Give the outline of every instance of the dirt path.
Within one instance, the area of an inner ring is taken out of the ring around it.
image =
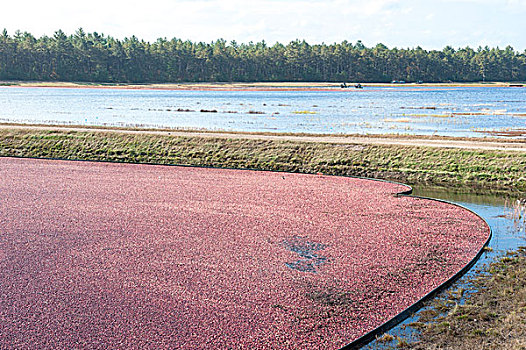
[[[83,127],[44,126],[26,125],[16,125],[0,124],[0,129],[9,129],[44,130],[93,132],[113,132],[131,134],[144,134],[167,135],[181,137],[192,137],[225,138],[259,140],[290,141],[321,143],[350,144],[394,145],[405,146],[419,146],[445,148],[473,149],[482,150],[500,150],[526,152],[526,141],[510,140],[492,138],[486,139],[453,138],[406,136],[325,136],[255,134],[231,132],[210,132],[151,130],[121,129],[113,128]]]

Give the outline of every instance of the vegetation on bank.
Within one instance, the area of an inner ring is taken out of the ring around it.
[[[474,192],[518,194],[526,191],[526,153],[509,151],[488,151],[424,147],[315,143],[304,142],[244,139],[208,138],[189,135],[184,137],[154,134],[130,134],[121,132],[55,131],[32,129],[19,129],[14,128],[0,130],[0,156],[34,157],[87,160],[220,167],[310,173],[322,173],[330,175],[359,176],[398,181],[410,184],[422,184],[464,189],[469,188]]]
[[[490,265],[483,274],[471,280],[472,288],[464,304],[459,301],[465,291],[459,290],[451,292],[434,301],[432,308],[420,313],[419,320],[411,326],[420,330],[420,337],[419,341],[410,345],[406,342],[404,348],[423,349],[526,349],[526,246],[520,248],[515,252],[511,252]]]
[[[486,47],[474,49],[469,47],[457,49],[448,46],[441,50],[425,50],[419,47],[408,49],[388,48],[382,44],[369,48],[359,41],[354,44],[346,41],[340,43],[311,45],[304,41],[295,40],[285,45],[280,43],[269,46],[264,42],[241,44],[219,40],[209,43],[185,41],[176,38],[169,40],[162,38],[152,43],[141,40],[134,36],[122,40],[96,33],[86,33],[81,28],[73,35],[67,35],[59,29],[52,37],[44,36],[37,38],[27,32],[17,31],[12,37],[5,29],[0,35],[0,80],[79,81],[87,82],[136,83],[168,82],[295,81],[330,81],[388,82],[392,81],[427,82],[526,81],[526,52],[518,52],[509,46],[503,49]]]

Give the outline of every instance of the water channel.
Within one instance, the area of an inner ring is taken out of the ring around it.
[[[486,251],[471,269],[462,277],[447,289],[444,293],[450,290],[455,290],[461,287],[468,288],[468,281],[487,265],[506,254],[506,252],[515,250],[519,247],[526,246],[526,222],[523,218],[519,220],[513,213],[513,204],[516,200],[493,195],[480,195],[456,193],[440,189],[434,189],[415,187],[413,193],[415,195],[446,200],[463,206],[475,212],[485,219],[491,227],[493,235],[489,244],[490,250]],[[411,341],[416,340],[418,335],[417,331],[408,325],[417,321],[418,317],[414,316],[407,319],[386,333]],[[364,349],[392,349],[396,347],[397,340],[388,343],[384,343],[373,341],[362,348]]]

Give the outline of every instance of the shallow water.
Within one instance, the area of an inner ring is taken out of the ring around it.
[[[497,258],[504,255],[507,251],[514,250],[521,246],[526,246],[526,229],[524,223],[519,224],[512,218],[509,201],[502,197],[491,195],[468,195],[434,189],[414,188],[414,195],[447,200],[461,205],[474,211],[486,220],[492,229],[492,238],[488,246],[494,250],[485,252],[473,267],[467,273],[446,290],[455,290],[461,287],[469,289],[467,281],[478,274],[482,268],[493,261]],[[413,322],[416,322],[418,317],[410,317],[386,333],[409,340],[417,340],[417,333],[413,328],[406,326]],[[373,341],[362,349],[391,349],[396,346],[396,341],[385,344]]]
[[[526,245],[526,235],[524,225],[517,225],[511,214],[510,201],[503,197],[492,195],[459,194],[442,190],[429,190],[415,187],[414,192],[415,195],[447,200],[462,205],[467,208],[472,210],[485,219],[491,227],[493,235],[489,245],[493,252],[486,252],[479,261],[477,265],[483,264],[492,261],[496,257],[501,255],[510,250],[515,250],[522,245]]]
[[[282,244],[285,248],[299,255],[298,261],[287,263],[284,264],[289,268],[303,272],[317,273],[317,268],[327,262],[327,258],[318,254],[317,251],[323,251],[327,246],[321,243],[307,241],[304,237],[296,236],[288,240],[283,241]]]
[[[475,131],[526,129],[526,88],[488,87],[437,88],[421,87],[394,87],[315,91],[186,91],[150,90],[0,87],[0,122],[125,126],[260,132],[279,132],[345,134],[353,133],[368,134],[391,133],[458,136],[480,136],[485,135]]]

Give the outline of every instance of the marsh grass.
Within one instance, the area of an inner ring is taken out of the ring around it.
[[[291,112],[294,114],[307,115],[311,115],[316,114],[319,112],[304,110],[300,110],[302,111],[295,111]]]
[[[385,343],[389,343],[395,340],[396,338],[390,334],[386,333],[381,336],[377,337],[376,340],[377,342],[382,344]]]
[[[382,121],[389,123],[391,122],[396,123],[404,123],[417,122],[417,120],[416,119],[404,118],[386,118]]]
[[[488,266],[479,277],[472,280],[472,291],[466,298],[464,304],[460,304],[454,296],[446,294],[433,302],[431,312],[419,313],[419,324],[420,340],[415,343],[409,344],[404,348],[419,349],[526,349],[526,247],[521,247],[515,252],[510,252],[504,257]]]

